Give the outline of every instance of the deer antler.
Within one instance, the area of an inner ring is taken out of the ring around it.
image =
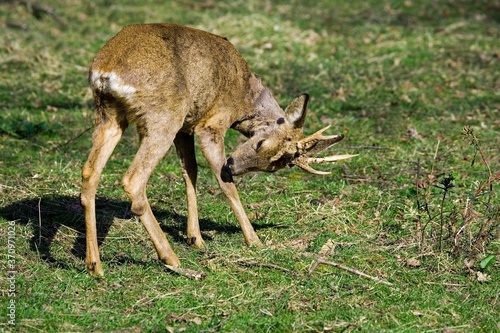
[[[319,152],[324,150],[336,142],[341,141],[344,137],[343,135],[323,136],[322,133],[329,129],[330,125],[303,139],[297,143],[297,149],[300,154],[311,155]]]
[[[322,175],[326,175],[331,174],[330,172],[320,171],[313,169],[308,163],[312,163],[316,164],[326,162],[335,162],[340,160],[349,159],[358,155],[343,154],[345,155],[336,155],[319,158],[309,157],[305,156],[301,156],[291,161],[291,165],[296,165],[305,171],[309,172],[313,174]]]
[[[342,140],[345,136],[341,135],[325,136],[321,134],[329,129],[330,125],[303,139],[297,143],[297,149],[300,155],[299,157],[293,159],[289,164],[298,166],[302,169],[313,174],[324,175],[330,174],[330,172],[319,171],[312,168],[309,164],[314,162],[314,164],[328,162],[333,162],[353,157],[358,155],[349,155],[349,154],[329,156],[321,158],[309,157],[325,150],[334,144]]]

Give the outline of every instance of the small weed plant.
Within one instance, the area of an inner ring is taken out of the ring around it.
[[[417,164],[416,199],[419,212],[416,226],[419,248],[421,252],[435,251],[451,253],[456,259],[465,259],[467,268],[471,268],[475,259],[482,259],[480,266],[483,270],[497,259],[495,255],[486,253],[487,245],[498,237],[500,225],[499,221],[500,209],[494,189],[494,185],[500,180],[500,172],[494,173],[491,169],[486,155],[474,130],[466,125],[462,132],[464,141],[469,143],[474,149],[474,155],[470,166],[474,168],[479,155],[487,170],[482,181],[473,181],[469,184],[465,181],[467,176],[462,177],[454,171],[439,179],[434,173],[434,167],[431,168],[431,173],[427,175],[427,181],[423,181],[420,168],[420,160]],[[455,183],[463,181],[459,186]],[[437,193],[431,189],[438,189]]]

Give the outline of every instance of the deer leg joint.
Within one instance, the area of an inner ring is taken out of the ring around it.
[[[147,206],[145,203],[145,202],[137,200],[132,203],[131,212],[138,216],[142,216],[145,212],[147,208]]]

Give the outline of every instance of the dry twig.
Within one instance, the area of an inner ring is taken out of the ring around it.
[[[238,260],[237,263],[242,266],[249,267],[255,266],[260,267],[264,267],[279,270],[289,273],[291,273],[292,272],[288,269],[274,264],[266,263],[261,263],[252,261],[252,262],[245,261],[241,260]]]
[[[393,286],[393,284],[374,276],[369,275],[358,270],[353,268],[336,263],[335,262],[327,261],[321,258],[318,258],[318,259],[314,265],[310,268],[309,273],[310,274],[312,274],[315,269],[316,269],[318,265],[323,264],[332,266],[355,274],[368,279],[374,280],[374,281],[382,283],[389,286]]]
[[[203,272],[200,272],[184,268],[176,267],[169,265],[165,265],[169,271],[173,272],[191,279],[199,281],[200,280],[207,276],[207,274]]]
[[[33,3],[29,1],[21,1],[21,3],[25,5],[28,10],[32,12],[35,17],[35,18],[40,19],[43,15],[47,15],[51,17],[63,28],[67,28],[67,24],[64,19],[60,16],[52,9],[43,6],[38,4]]]
[[[91,126],[89,127],[74,137],[59,145],[51,148],[48,151],[50,152],[58,150],[63,147],[71,143],[79,138],[94,128],[94,126]]]

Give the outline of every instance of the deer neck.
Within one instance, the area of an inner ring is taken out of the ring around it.
[[[247,137],[251,137],[258,133],[265,131],[275,124],[279,118],[284,118],[284,112],[273,97],[269,89],[264,86],[258,76],[252,74],[249,81],[249,91],[247,98],[251,104],[250,111],[241,119],[235,122],[232,127]]]

